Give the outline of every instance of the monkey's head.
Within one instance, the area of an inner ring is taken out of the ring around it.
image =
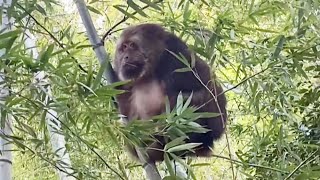
[[[140,25],[132,26],[124,30],[121,35],[117,43],[115,55],[115,70],[118,75],[120,80],[133,80],[144,79],[150,77],[152,77],[155,65],[159,62],[160,56],[165,49],[165,42],[166,32],[159,25],[153,24],[142,24]]]

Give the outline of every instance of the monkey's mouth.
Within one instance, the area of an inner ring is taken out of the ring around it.
[[[122,71],[123,77],[127,79],[132,79],[137,78],[141,75],[142,71],[143,73],[144,63],[140,62],[125,62],[122,67]]]

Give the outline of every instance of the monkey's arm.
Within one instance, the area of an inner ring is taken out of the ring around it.
[[[166,38],[165,43],[166,48],[159,58],[160,58],[159,64],[156,65],[156,69],[155,73],[158,79],[164,82],[166,86],[167,96],[176,96],[180,91],[185,94],[189,94],[192,92],[194,96],[198,96],[198,90],[200,94],[204,93],[203,90],[210,81],[210,69],[208,65],[203,61],[199,57],[195,56],[195,62],[194,66],[191,71],[183,72],[177,72],[178,69],[186,68],[187,66],[179,60],[176,56],[184,55],[182,56],[188,60],[189,64],[191,64],[191,54],[187,46],[181,39],[174,35],[169,33]]]
[[[188,97],[192,94],[192,98],[190,104],[191,106],[200,107],[196,112],[206,112],[219,113],[218,117],[199,119],[196,121],[201,125],[212,130],[205,135],[201,134],[191,134],[189,138],[191,142],[201,142],[207,146],[211,146],[214,139],[220,138],[223,133],[225,128],[225,124],[227,116],[226,111],[226,99],[224,95],[217,96],[223,91],[220,85],[213,79],[211,79],[210,70],[209,66],[205,62],[198,58],[192,72],[185,72],[178,74],[174,74],[167,78],[166,82],[167,88],[167,93],[169,97],[170,103],[171,108],[175,107],[178,94],[181,91],[184,97]],[[197,152],[197,154],[201,153],[203,152]],[[208,152],[205,149],[204,152]]]
[[[210,70],[208,66],[205,62],[200,59],[196,59],[195,67],[190,71],[186,72],[176,72],[176,69],[187,67],[180,62],[176,62],[176,64],[172,65],[171,69],[167,68],[169,72],[167,72],[165,77],[163,80],[165,83],[166,88],[166,92],[169,97],[171,105],[175,105],[176,99],[180,91],[184,97],[189,97],[192,92],[192,97],[191,104],[194,106],[200,106],[207,102],[210,97],[209,89],[211,90],[212,86],[212,82],[210,80]],[[174,61],[179,61],[178,59]]]

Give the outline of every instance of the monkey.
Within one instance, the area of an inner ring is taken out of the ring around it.
[[[188,48],[187,44],[174,34],[167,31],[159,24],[147,23],[130,26],[124,29],[117,42],[114,58],[114,69],[117,76],[121,81],[130,81],[130,83],[124,85],[119,88],[126,91],[117,96],[118,106],[120,113],[126,116],[129,121],[136,119],[143,120],[148,120],[154,116],[159,115],[165,112],[165,99],[168,98],[171,109],[175,107],[179,93],[182,93],[184,97],[188,97],[192,94],[190,106],[199,107],[195,112],[208,112],[219,113],[219,116],[208,118],[200,118],[195,121],[205,128],[210,130],[205,133],[188,133],[187,143],[201,143],[200,147],[198,147],[192,152],[187,153],[187,156],[207,157],[210,156],[213,142],[221,137],[225,130],[225,125],[227,118],[226,106],[227,101],[222,88],[216,80],[216,75],[212,73],[208,64],[197,55],[192,56],[192,51]],[[165,145],[164,137],[159,136],[154,136],[158,140],[151,142],[146,151],[148,162],[160,162],[164,160],[163,149]],[[174,54],[183,56],[189,63],[193,64],[192,71],[177,72],[176,70],[187,66],[177,58]],[[128,150],[134,157],[138,157],[134,147]]]

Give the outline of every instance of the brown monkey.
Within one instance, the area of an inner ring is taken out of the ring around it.
[[[202,143],[201,148],[197,147],[194,154],[187,155],[206,156],[210,155],[210,149],[213,145],[213,141],[221,137],[225,129],[225,123],[227,118],[226,109],[226,99],[223,94],[216,96],[223,91],[219,84],[211,78],[210,69],[208,65],[196,55],[193,70],[198,76],[197,78],[194,73],[190,71],[184,72],[175,72],[176,69],[185,68],[186,66],[172,54],[182,54],[191,64],[191,53],[187,46],[183,41],[173,34],[166,31],[160,26],[155,24],[142,24],[140,25],[132,26],[124,30],[120,37],[117,44],[114,64],[116,73],[120,80],[132,80],[131,84],[121,87],[128,91],[118,96],[120,113],[127,116],[128,120],[137,119],[148,119],[156,115],[163,113],[165,108],[165,96],[168,96],[171,107],[175,107],[177,97],[180,91],[185,97],[193,93],[190,105],[200,107],[196,112],[209,112],[222,113],[218,116],[213,118],[203,118],[196,120],[197,123],[210,130],[208,133],[188,133],[188,142],[198,143]],[[154,148],[162,149],[165,144],[164,139],[158,136],[158,141],[151,144],[152,149],[147,150],[149,162],[163,161],[163,152],[154,150]],[[136,156],[135,150],[131,150],[131,153]],[[217,103],[213,99],[213,95],[217,98]]]

